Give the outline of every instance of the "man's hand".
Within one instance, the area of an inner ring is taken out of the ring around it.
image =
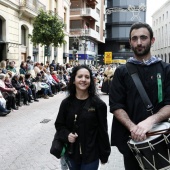
[[[152,120],[148,117],[148,118],[141,122],[136,125],[132,126],[132,128],[130,130],[132,139],[136,141],[142,141],[146,139],[147,138],[146,133],[152,129],[153,125],[153,124]]]

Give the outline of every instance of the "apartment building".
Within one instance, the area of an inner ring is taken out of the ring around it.
[[[70,11],[70,28],[69,49],[69,57],[70,61],[74,61],[73,62],[77,60],[79,64],[94,64],[96,61],[98,53],[98,43],[104,43],[105,41],[105,0],[71,0]]]
[[[141,21],[141,22],[145,22],[146,20],[146,0],[107,0],[106,18],[106,41],[104,45],[102,44],[99,45],[99,53],[101,56],[105,54],[105,52],[111,52],[112,54],[112,59],[119,60],[126,60],[133,55],[129,42],[129,34],[130,28],[133,23]]]
[[[170,0],[168,0],[165,4],[158,9],[152,16],[152,27],[154,32],[155,42],[153,45],[152,50],[152,54],[158,57],[162,58],[162,60],[168,63],[170,63]]]
[[[0,61],[4,59],[14,60],[18,64],[26,60],[27,56],[31,56],[34,61],[40,62],[44,62],[47,60],[52,61],[53,59],[57,62],[62,64],[69,61],[69,22],[70,4],[70,0],[1,0],[0,3]],[[47,58],[44,54],[44,47],[41,47],[41,44],[34,47],[32,43],[28,37],[28,34],[32,34],[33,26],[33,22],[34,18],[38,15],[39,9],[42,9],[46,11],[50,10],[57,13],[59,18],[64,22],[66,26],[64,31],[66,36],[65,35],[66,44],[58,48],[50,46],[50,56]]]

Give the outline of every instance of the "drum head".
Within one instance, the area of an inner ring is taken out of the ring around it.
[[[170,123],[168,122],[163,122],[161,123],[155,124],[151,130],[150,132],[159,131],[157,130],[169,129],[170,127]],[[131,144],[139,144],[146,143],[155,139],[159,137],[160,136],[162,135],[160,134],[161,135],[157,135],[151,136],[147,138],[147,139],[143,141],[137,142],[131,139],[129,142]]]

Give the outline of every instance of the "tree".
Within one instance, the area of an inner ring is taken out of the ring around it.
[[[53,46],[58,47],[65,43],[64,36],[65,38],[64,30],[63,32],[64,26],[65,26],[63,22],[59,19],[57,14],[52,12],[53,11],[46,12],[42,10],[41,9],[37,17],[35,17],[33,24],[33,30],[32,34],[33,35],[29,34],[29,38],[30,38],[34,45],[34,46],[37,44],[45,45],[48,47],[52,44]]]

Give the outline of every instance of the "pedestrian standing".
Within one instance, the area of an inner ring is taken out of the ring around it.
[[[114,74],[114,71],[111,67],[111,65],[108,65],[104,73],[104,79],[102,84],[101,91],[104,93],[109,94],[110,84]]]
[[[126,170],[139,170],[141,169],[137,161],[128,147],[127,142],[129,139],[129,135],[135,141],[143,141],[147,138],[146,133],[151,130],[154,124],[167,120],[170,116],[170,65],[160,60],[161,59],[151,55],[150,48],[154,43],[155,39],[153,36],[153,32],[151,28],[148,24],[139,22],[132,25],[130,30],[129,41],[132,49],[135,55],[127,61],[136,67],[139,77],[150,100],[153,106],[152,111],[147,111],[140,95],[131,77],[128,73],[126,65],[122,65],[117,68],[114,75],[111,85],[109,96],[110,112],[114,114],[112,126],[111,145],[117,146],[119,150],[124,156],[124,164]],[[163,96],[158,96],[158,78],[161,79],[162,85],[161,92]]]
[[[70,170],[97,170],[99,165],[99,159],[102,163],[106,163],[110,154],[110,147],[108,134],[107,129],[107,107],[105,103],[96,95],[95,84],[93,79],[92,72],[88,66],[82,65],[73,68],[72,72],[68,86],[68,96],[62,101],[55,124],[56,129],[58,133],[59,139],[67,143],[67,150],[65,154],[65,159],[67,163]]]

